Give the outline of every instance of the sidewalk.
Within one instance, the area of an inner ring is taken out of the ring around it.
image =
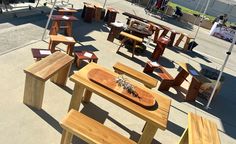
[[[8,144],[20,143],[27,144],[56,144],[60,143],[62,129],[58,122],[64,117],[67,112],[73,89],[74,83],[68,80],[66,87],[60,87],[50,82],[46,82],[43,104],[43,109],[39,111],[31,108],[23,104],[23,95],[25,79],[25,75],[23,69],[34,63],[31,52],[31,48],[48,48],[48,38],[44,41],[40,41],[41,31],[44,28],[40,25],[36,31],[31,32],[26,28],[20,36],[24,36],[24,34],[37,33],[37,37],[34,42],[28,43],[24,46],[14,50],[15,45],[12,45],[12,51],[0,55],[1,76],[0,87],[1,94],[0,109],[1,118],[0,123],[1,142]],[[208,118],[216,122],[218,127],[222,144],[230,144],[235,143],[236,133],[236,115],[232,113],[236,108],[236,101],[234,97],[235,90],[233,88],[236,72],[229,69],[225,69],[225,81],[221,92],[212,103],[210,110],[205,110],[201,103],[188,103],[183,101],[181,94],[173,89],[168,93],[161,93],[155,88],[152,90],[165,95],[172,99],[172,103],[167,130],[166,131],[158,130],[152,143],[174,144],[178,142],[180,137],[187,125],[187,113],[192,112]],[[88,49],[94,51],[98,57],[98,64],[112,70],[112,66],[118,61],[122,62],[140,71],[142,71],[145,64],[153,49],[149,47],[143,55],[135,55],[135,59],[130,59],[131,53],[124,48],[121,48],[121,54],[116,54],[119,43],[116,39],[113,44],[106,40],[108,35],[109,29],[104,25],[103,21],[97,22],[94,21],[90,24],[85,23],[80,19],[81,10],[77,16],[80,20],[73,25],[74,29],[75,38],[78,42],[75,49],[80,50]],[[91,103],[80,106],[80,111],[93,118],[123,135],[137,141],[140,135],[145,122],[126,111],[98,96],[92,95]],[[189,63],[199,70],[203,67],[220,67],[220,64],[216,63],[210,58],[202,56],[200,57],[187,53],[185,54],[177,49],[171,49],[167,48],[160,62],[174,77],[177,73],[178,66],[173,62],[182,61]],[[141,16],[145,15],[143,9],[137,6],[131,4],[126,1],[111,0],[107,3],[120,11],[116,19],[125,23],[127,18],[120,14],[124,11],[130,12],[134,10]],[[72,0],[75,8],[83,9],[82,1],[78,1]],[[190,32],[190,31],[168,24],[171,27],[183,31]],[[57,45],[60,49],[65,50],[65,45]],[[165,22],[152,18],[156,21],[167,25]],[[77,139],[75,139],[74,143],[83,143]],[[71,72],[78,70],[74,65]],[[201,32],[200,38],[204,37],[204,32]],[[102,0],[97,2],[103,3],[105,1]],[[209,41],[206,45],[212,45]],[[21,38],[16,42],[20,43]],[[11,39],[16,39],[14,35]],[[4,38],[7,41],[9,37]],[[25,41],[29,41],[28,37]]]

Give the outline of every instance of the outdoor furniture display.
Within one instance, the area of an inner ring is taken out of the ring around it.
[[[157,44],[151,56],[151,58],[157,61],[158,59],[159,61],[160,55],[161,57],[166,47],[170,41],[170,39],[169,38],[161,37],[157,40]]]
[[[99,5],[94,5],[95,9],[95,16],[94,16],[96,21],[97,21],[101,20],[102,12],[103,7]]]
[[[198,72],[198,71],[189,64],[187,63],[182,63],[178,62],[180,63],[176,63],[180,66],[181,70],[177,76],[175,78],[172,86],[180,86],[182,84],[189,74],[192,76],[192,79],[189,86],[188,91],[185,98],[186,101],[195,101],[196,97],[198,96],[201,85],[205,83],[210,83],[211,81],[209,80]],[[165,88],[168,90],[169,88],[170,87]]]
[[[53,35],[57,35],[60,28],[66,29],[65,30],[65,35],[70,36],[72,36],[72,22],[78,20],[76,17],[68,15],[52,15],[51,20],[52,18],[52,25],[50,29],[50,33],[48,34]],[[65,25],[63,26],[61,26],[62,21]]]
[[[116,73],[120,74],[124,74],[140,82],[150,89],[156,87],[158,81],[154,78],[150,76],[145,74],[145,73],[140,72],[134,69],[119,62],[117,62],[113,67]]]
[[[132,57],[134,57],[134,53],[135,53],[136,46],[138,43],[142,43],[143,39],[134,35],[124,32],[121,32],[120,35],[123,36],[124,36],[124,37],[121,42],[120,46],[118,47],[117,52],[119,52],[120,48],[124,46],[126,41],[130,40],[134,42],[133,43],[132,50],[133,48],[132,53]]]
[[[213,122],[212,121],[202,117],[193,113],[188,113],[188,127],[187,127],[182,135],[180,140],[178,144],[186,144],[184,143],[193,144],[219,144],[221,143],[220,140],[219,134],[217,129],[217,125]]]
[[[72,139],[74,135],[80,138],[84,141],[90,144],[92,143],[96,144],[100,143],[101,144],[113,144],[117,143],[124,144],[134,144],[135,142],[131,140],[116,132],[93,119],[77,111],[72,109],[60,123],[60,124],[63,129],[61,141],[61,144],[70,144]]]
[[[120,13],[118,11],[113,8],[108,8],[107,11],[106,15],[104,19],[105,23],[106,21],[109,26],[111,24],[109,23],[115,22],[117,13]]]
[[[94,5],[86,2],[84,2],[84,6],[81,17],[83,18],[85,22],[91,23],[93,18],[94,18],[95,10],[95,9]]]
[[[125,98],[119,94],[93,81],[88,78],[88,73],[92,70],[99,69],[116,77],[120,76],[118,74],[113,72],[94,63],[89,63],[88,65],[73,74],[69,79],[75,83],[73,92],[69,108],[69,110],[73,109],[78,110],[80,106],[82,98],[84,102],[89,102],[92,92],[98,95],[122,108],[123,108],[131,113],[147,122],[146,127],[145,125],[143,133],[141,136],[138,143],[143,144],[151,143],[156,132],[158,128],[165,130],[167,127],[168,117],[170,108],[171,100],[152,91],[136,82],[131,80],[127,80],[130,84],[143,90],[152,95],[155,99],[159,107],[154,107],[150,110],[143,107]],[[105,80],[106,82],[106,78],[102,78]]]
[[[38,61],[42,59],[43,58],[47,57],[47,56],[52,54],[50,50],[46,49],[42,49],[32,48],[31,51],[34,59],[35,57],[36,61]]]
[[[72,54],[74,47],[74,46],[76,42],[73,37],[67,37],[60,35],[50,35],[50,37],[49,48],[48,48],[52,53],[56,51],[55,50],[56,45],[60,44],[58,43],[62,43],[68,46],[67,47],[66,53],[70,55],[72,55]]]
[[[88,51],[79,51],[75,52],[75,61],[78,68],[82,60],[88,60],[88,62],[93,62],[97,63],[98,59],[96,55],[92,52]]]
[[[180,37],[179,37],[174,45],[176,47],[178,47],[181,42],[182,40],[183,42],[183,38],[186,37],[186,39],[184,45],[184,50],[188,50],[189,44],[191,39],[195,39],[194,38],[189,36],[189,35],[185,33],[181,33]]]
[[[73,62],[73,58],[68,55],[61,52],[56,52],[51,55],[33,64],[24,70],[26,74],[25,86],[24,91],[24,96],[23,100],[24,104],[31,106],[38,109],[41,109],[43,100],[45,86],[45,82],[50,78],[51,81],[59,85],[65,85],[68,77],[72,62]]]
[[[63,8],[56,9],[56,10],[59,16],[60,15],[73,15],[73,14],[78,12],[76,9],[72,8],[63,7]]]
[[[107,40],[113,42],[116,37],[119,36],[120,33],[123,29],[123,23],[117,22],[112,22],[114,23],[110,23],[110,25],[111,29],[107,38]]]

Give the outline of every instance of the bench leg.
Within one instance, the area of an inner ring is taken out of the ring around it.
[[[160,85],[158,89],[160,91],[168,91],[171,86],[173,86],[173,84],[174,80],[162,80]]]
[[[70,70],[72,63],[67,64],[64,68],[63,68],[59,70],[55,75],[54,73],[54,76],[50,78],[51,81],[57,84],[62,85],[66,85],[67,80]]]
[[[83,100],[83,102],[88,103],[89,103],[91,98],[92,92],[87,89],[85,89]]]
[[[188,128],[186,128],[179,141],[178,144],[187,144],[188,142]]]
[[[73,134],[65,130],[63,130],[61,140],[61,144],[71,144],[71,141],[73,137]]]
[[[189,73],[182,69],[176,77],[175,77],[173,86],[180,86],[187,77],[189,74]]]
[[[145,125],[143,132],[143,133],[140,138],[138,142],[138,144],[151,144],[152,141],[155,135],[158,128],[154,125],[150,123],[147,122]]]
[[[182,33],[176,42],[174,46],[178,47],[184,36]]]
[[[76,83],[74,86],[74,91],[73,89],[72,97],[70,103],[69,110],[67,111],[70,111],[72,109],[79,110],[80,104],[81,104],[81,100],[82,100],[85,88],[84,86]]]
[[[198,95],[201,84],[194,78],[192,78],[190,85],[188,89],[188,91],[186,95],[186,101],[195,101],[195,100]]]
[[[132,56],[133,58],[134,56],[136,43],[138,42],[134,41],[133,45]]]
[[[184,45],[184,50],[188,50],[189,45],[190,41],[190,38],[188,36]]]
[[[123,38],[123,40],[121,42],[120,46],[118,48],[116,54],[120,49],[120,48],[124,46],[124,44],[128,39],[127,38]]]
[[[43,98],[45,85],[45,82],[35,78],[35,77],[32,76],[28,74],[26,74],[25,86],[24,90],[24,94],[23,103],[27,105],[31,106],[38,109],[41,109],[42,105]]]

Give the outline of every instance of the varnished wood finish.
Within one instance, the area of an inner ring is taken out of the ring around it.
[[[182,144],[187,141],[188,143],[189,144],[220,144],[220,140],[217,128],[217,125],[213,122],[207,119],[193,113],[188,113],[188,126],[182,136],[179,142],[179,144]]]
[[[151,58],[157,61],[159,60],[160,56],[162,56],[162,54],[163,54],[166,47],[170,41],[170,39],[169,38],[161,37],[157,40],[157,44],[151,56]]]
[[[70,133],[74,135],[80,138],[86,142],[90,144],[134,144],[135,142],[125,137],[105,126],[92,119],[81,113],[72,109],[60,123],[60,124],[64,130],[63,132],[61,144],[70,144],[71,137]]]
[[[174,46],[178,47],[181,42],[182,40],[183,42],[183,38],[186,37],[186,39],[184,43],[184,50],[188,50],[190,40],[193,39],[194,39],[194,37],[190,37],[189,35],[185,33],[181,33],[181,34],[178,39],[174,45]]]
[[[159,69],[158,76],[160,76],[162,80],[160,85],[158,89],[158,90],[163,91],[168,91],[171,86],[173,85],[174,79],[165,69],[164,67],[160,66],[159,65]]]
[[[81,69],[70,77],[71,81],[75,82],[75,90],[74,90],[71,101],[69,109],[74,109],[78,110],[80,103],[77,99],[81,99],[83,95],[83,91],[78,91],[77,87],[84,87],[90,91],[97,94],[97,95],[102,97],[113,103],[126,110],[147,122],[149,125],[149,123],[154,127],[150,130],[152,131],[144,130],[143,136],[147,136],[154,131],[155,131],[159,128],[163,130],[165,130],[167,126],[169,112],[170,108],[171,100],[152,91],[138,83],[129,79],[130,83],[144,89],[153,95],[156,100],[158,104],[158,106],[156,109],[150,110],[144,108],[128,100],[105,88],[104,87],[93,82],[88,79],[87,74],[91,69],[96,68],[103,69],[103,70],[108,72],[117,77],[119,75],[98,65],[94,63],[90,63]],[[147,141],[151,141],[153,137],[149,137],[148,136]]]
[[[48,79],[52,77],[52,81],[57,84],[61,85],[65,85],[66,83],[70,68],[73,61],[73,58],[69,56],[66,54],[59,52],[55,52],[55,53],[33,64],[24,70],[26,74],[26,79],[25,83],[24,96],[23,102],[28,105],[29,105],[38,109],[41,109],[42,105],[44,91],[45,83]]]
[[[52,53],[56,51],[55,50],[56,45],[60,44],[58,43],[62,43],[66,45],[67,45],[67,54],[72,55],[72,54],[74,47],[74,46],[76,42],[73,37],[67,37],[62,35],[50,35],[49,49]],[[70,40],[68,40],[68,38],[72,39]]]
[[[95,20],[97,21],[101,20],[102,8],[102,6],[98,5],[94,5],[95,9]]]
[[[131,77],[132,78],[133,78],[138,81],[142,83],[147,87],[149,88],[153,88],[157,86],[157,82],[159,82],[154,78],[153,78],[150,76],[142,72],[140,72],[134,69],[119,62],[117,62],[113,67],[115,71],[116,72],[120,74],[124,74]]]
[[[121,42],[120,46],[118,48],[117,53],[119,51],[121,47],[123,47],[125,42],[128,40],[132,40],[133,42],[133,43],[132,58],[134,56],[135,48],[137,43],[142,43],[143,39],[134,35],[124,32],[121,32],[120,35],[125,37],[123,39]]]

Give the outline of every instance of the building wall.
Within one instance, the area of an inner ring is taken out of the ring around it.
[[[226,3],[222,2],[218,0],[210,0],[209,6],[206,13],[213,16],[216,16],[220,14],[227,13],[229,17],[229,21],[232,22],[236,22],[236,5],[230,5]],[[191,9],[200,11],[202,8],[202,12],[203,12],[207,3],[207,0],[170,0],[173,2],[189,8]]]

